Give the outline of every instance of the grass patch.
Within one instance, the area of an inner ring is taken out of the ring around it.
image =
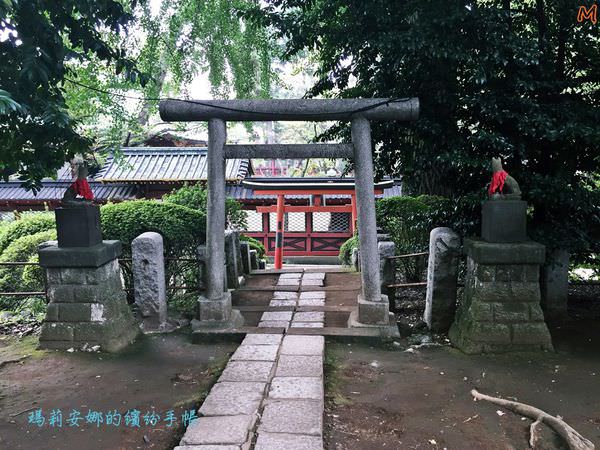
[[[325,397],[336,405],[349,405],[353,402],[348,398],[341,394],[340,387],[344,381],[342,371],[345,366],[341,364],[335,353],[334,346],[330,345],[326,346],[324,363],[325,385]]]

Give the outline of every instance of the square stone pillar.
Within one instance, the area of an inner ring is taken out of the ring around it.
[[[126,300],[126,295],[122,286],[119,265],[117,259],[121,252],[121,241],[105,241],[89,247],[59,247],[58,242],[52,241],[41,245],[39,249],[39,264],[45,269],[49,301],[46,318],[42,326],[39,348],[56,349],[80,348],[85,345],[92,346],[99,345],[101,350],[111,352],[118,351],[133,341],[140,331]]]
[[[243,267],[241,261],[241,254],[239,246],[240,244],[238,232],[229,230],[225,232],[225,259],[226,267],[227,285],[229,289],[238,289],[243,281]]]
[[[221,329],[234,328],[243,324],[243,319],[238,310],[232,310],[231,301],[231,295],[224,286],[224,282],[227,278],[225,259],[225,230],[226,226],[225,203],[226,199],[225,188],[225,158],[224,147],[226,140],[226,122],[220,119],[210,119],[208,123],[207,180],[208,189],[206,242],[207,250],[206,280],[207,284],[206,295],[199,298],[199,319],[192,321],[192,328],[197,331],[206,328],[216,328]]]
[[[251,266],[250,245],[248,242],[240,240],[240,248],[241,260],[244,274],[249,275],[251,272]]]
[[[167,323],[167,305],[163,237],[157,232],[146,232],[141,234],[132,241],[132,265],[135,302],[141,314],[143,322],[142,327],[144,332],[159,331],[165,331]]]
[[[378,327],[384,329],[386,334],[397,335],[398,331],[393,314],[389,310],[389,304],[388,297],[381,294],[380,260],[378,248],[375,205],[371,134],[369,121],[361,116],[352,120],[351,125],[352,141],[354,152],[355,186],[356,191],[358,222],[358,231],[360,243],[360,256],[362,291],[358,298],[358,308],[350,314],[349,327]]]
[[[552,350],[551,338],[540,305],[539,270],[545,259],[545,247],[533,241],[513,243],[493,243],[474,239],[465,241],[464,248],[467,255],[467,270],[464,297],[448,336],[453,344],[464,352],[470,354],[515,351]]]
[[[426,306],[423,318],[430,330],[439,333],[447,333],[454,320],[456,308],[458,270],[461,241],[460,236],[450,228],[444,227],[433,228],[430,234],[427,277]]]

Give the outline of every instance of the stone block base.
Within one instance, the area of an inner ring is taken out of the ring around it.
[[[399,331],[396,321],[395,315],[391,312],[389,312],[388,317],[388,324],[381,324],[377,325],[361,323],[358,319],[358,309],[351,312],[348,321],[348,328],[365,328],[374,329],[378,330],[381,338],[386,339],[393,339],[401,337]]]
[[[490,263],[491,255],[483,254],[471,245],[467,245],[467,273],[465,283],[464,297],[448,335],[452,343],[465,353],[494,353],[514,351],[536,351],[553,349],[550,335],[540,305],[539,266],[544,258],[523,261],[524,249],[517,247],[534,245],[540,247],[534,253],[543,254],[543,246],[531,242],[524,244],[494,244],[502,257],[502,263]],[[513,262],[507,259],[511,252],[513,246]]]
[[[207,331],[213,332],[219,330],[231,330],[244,326],[244,319],[239,310],[232,309],[228,320],[223,320],[219,321],[215,320],[192,320],[191,325],[193,332],[200,334]]]
[[[348,322],[348,327],[353,328],[376,328],[380,329],[383,336],[390,337],[399,337],[399,333],[394,314],[389,311],[389,304],[388,297],[383,294],[381,302],[373,302],[365,300],[361,294],[358,295],[358,308],[351,312]]]
[[[70,264],[62,267],[55,264],[63,258],[70,261],[71,249],[50,248],[59,258],[51,258],[49,265],[45,265],[49,301],[46,318],[42,326],[39,347],[47,349],[63,349],[99,346],[102,351],[117,352],[135,340],[140,330],[126,301],[126,296],[121,283],[118,261],[115,258],[100,264],[93,264],[98,254],[107,254],[95,246],[88,248],[90,255],[86,255],[85,248],[76,248],[78,258],[88,262],[87,266],[76,267]],[[116,245],[111,243],[105,246],[113,251]],[[46,247],[40,250],[40,256],[46,251]]]

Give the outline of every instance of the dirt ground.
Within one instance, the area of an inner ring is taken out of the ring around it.
[[[486,356],[467,356],[447,346],[412,349],[406,352],[406,340],[388,349],[355,344],[327,343],[327,390],[325,424],[327,450],[356,449],[517,449],[528,449],[529,425],[533,422],[486,402],[474,402],[468,392],[474,387],[483,393],[528,403],[555,415],[560,415],[572,426],[598,446],[600,442],[600,321],[574,321],[554,326],[552,332],[557,353],[521,354]],[[543,436],[543,448],[561,448],[552,432],[545,429]]]
[[[236,348],[236,344],[219,344],[203,345],[191,344],[191,338],[183,333],[142,337],[124,352],[117,355],[94,353],[42,351],[35,350],[37,337],[28,337],[17,343],[11,338],[0,336],[0,449],[18,450],[67,449],[113,450],[124,449],[170,449],[176,445],[182,434],[182,414],[197,406],[220,372],[229,354]],[[124,425],[126,411],[138,409],[142,416],[153,409],[161,420],[154,426],[145,424],[142,417],[140,428]],[[104,412],[102,424],[80,422],[78,428],[70,427],[66,422],[72,409],[77,409],[84,418],[89,410]],[[41,427],[29,423],[29,416],[36,408],[41,408],[47,422]],[[120,426],[107,425],[106,411],[116,410],[122,415]],[[63,418],[62,427],[49,425],[50,411],[60,408]],[[173,410],[177,420],[170,428],[163,419],[168,410]],[[18,361],[24,355],[30,355]]]

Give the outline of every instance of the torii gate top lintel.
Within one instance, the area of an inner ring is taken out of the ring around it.
[[[328,157],[337,158],[352,157],[354,161],[357,215],[361,257],[361,271],[362,291],[358,299],[358,309],[350,315],[350,326],[396,327],[389,320],[389,302],[386,296],[381,294],[379,257],[376,227],[372,152],[370,121],[417,120],[419,111],[419,101],[415,98],[393,99],[376,99],[289,99],[247,100],[166,100],[161,102],[159,108],[161,118],[165,121],[208,121],[208,141],[207,164],[208,168],[207,253],[208,257],[206,296],[199,299],[199,319],[202,326],[232,328],[240,325],[240,313],[231,309],[231,294],[224,289],[225,261],[224,231],[225,227],[225,158],[243,154],[249,157]],[[332,120],[351,121],[351,144],[235,146],[226,144],[227,133],[226,121],[328,121]],[[276,245],[283,245],[283,217],[278,213]],[[283,201],[283,195],[278,195],[278,203]],[[284,211],[281,204],[277,211]]]
[[[371,99],[273,99],[241,100],[186,100],[170,99],[161,102],[159,108],[161,119],[165,121],[207,121],[211,119],[219,119],[233,121],[329,121],[333,120],[348,121],[360,117],[375,121],[399,120],[408,121],[417,119],[419,112],[419,100],[415,98],[390,99],[373,98]]]

